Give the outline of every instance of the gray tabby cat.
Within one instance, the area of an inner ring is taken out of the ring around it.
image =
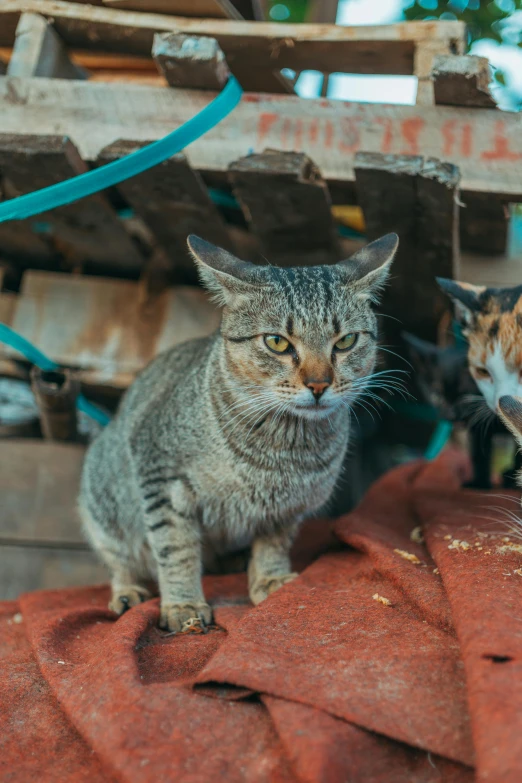
[[[146,585],[151,578],[158,582],[161,599],[160,627],[177,632],[193,619],[208,625],[213,615],[203,593],[201,581],[203,566],[210,567],[218,556],[251,545],[251,557],[248,569],[249,595],[255,605],[297,575],[291,572],[289,551],[300,520],[320,509],[329,500],[341,470],[349,435],[350,405],[371,382],[377,351],[376,317],[371,308],[385,282],[399,239],[392,233],[364,248],[346,261],[330,266],[286,269],[249,264],[192,235],[188,240],[203,282],[223,307],[221,330],[209,337],[188,342],[158,356],[135,381],[124,398],[118,414],[88,449],[82,479],[80,507],[86,534],[111,571],[112,591],[111,608],[119,614],[151,596]]]

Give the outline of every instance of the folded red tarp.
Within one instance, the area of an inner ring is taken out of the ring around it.
[[[157,630],[158,599],[137,607],[118,619],[107,609],[107,587],[33,593],[0,605],[0,780],[17,782],[90,783],[119,780],[128,783],[232,781],[326,783],[472,783],[519,783],[522,779],[522,550],[507,530],[505,509],[517,510],[516,493],[502,500],[459,488],[465,466],[461,457],[450,452],[434,463],[409,465],[393,471],[375,484],[357,510],[335,523],[319,522],[306,526],[296,551],[296,563],[304,568],[301,576],[254,609],[247,600],[245,575],[206,577],[205,588],[220,628],[205,635],[168,636]],[[427,544],[412,542],[410,535],[420,524]]]

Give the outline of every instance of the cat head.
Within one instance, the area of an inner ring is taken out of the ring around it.
[[[376,361],[377,321],[372,308],[385,284],[398,243],[398,236],[390,234],[364,248],[345,261],[329,266],[298,268],[284,268],[256,265],[243,261],[195,236],[189,237],[188,244],[198,266],[202,282],[223,307],[221,331],[228,369],[237,385],[264,399],[269,406],[309,418],[328,415],[339,405],[348,404],[360,394],[368,383]]]
[[[460,407],[460,402],[463,396],[473,391],[473,383],[469,375],[467,363],[467,350],[465,346],[454,345],[443,348],[419,338],[407,332],[403,332],[402,336],[407,348],[409,358],[414,370],[414,376],[419,394],[419,400],[434,407],[443,418],[450,420],[454,420],[459,417]]]
[[[468,358],[470,372],[491,410],[497,412],[500,398],[504,396],[522,397],[522,286],[500,289],[482,287],[444,279],[438,279],[439,287],[452,298],[455,308],[455,314],[469,343]]]

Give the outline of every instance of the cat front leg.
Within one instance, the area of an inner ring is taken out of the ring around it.
[[[248,569],[249,596],[253,604],[257,605],[272,593],[298,576],[299,575],[291,570],[290,555],[290,550],[298,528],[298,523],[273,535],[255,538],[252,545],[251,558]]]
[[[159,485],[153,490],[149,489],[143,497],[144,514],[148,541],[157,565],[158,579],[161,603],[159,624],[162,629],[172,632],[180,632],[190,620],[198,620],[203,627],[212,622],[212,611],[205,599],[202,587],[202,558],[201,533],[195,510],[195,502],[192,493],[183,480],[179,479],[168,485]]]

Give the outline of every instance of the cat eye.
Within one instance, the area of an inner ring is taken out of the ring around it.
[[[265,345],[272,351],[281,354],[289,351],[291,345],[289,341],[285,338],[280,335],[265,335],[264,338]]]
[[[486,368],[478,367],[476,367],[475,370],[476,375],[481,379],[491,379],[491,376],[489,372]]]
[[[349,333],[343,337],[335,343],[334,348],[338,351],[346,351],[354,347],[354,346],[357,341],[358,337],[358,333]]]

